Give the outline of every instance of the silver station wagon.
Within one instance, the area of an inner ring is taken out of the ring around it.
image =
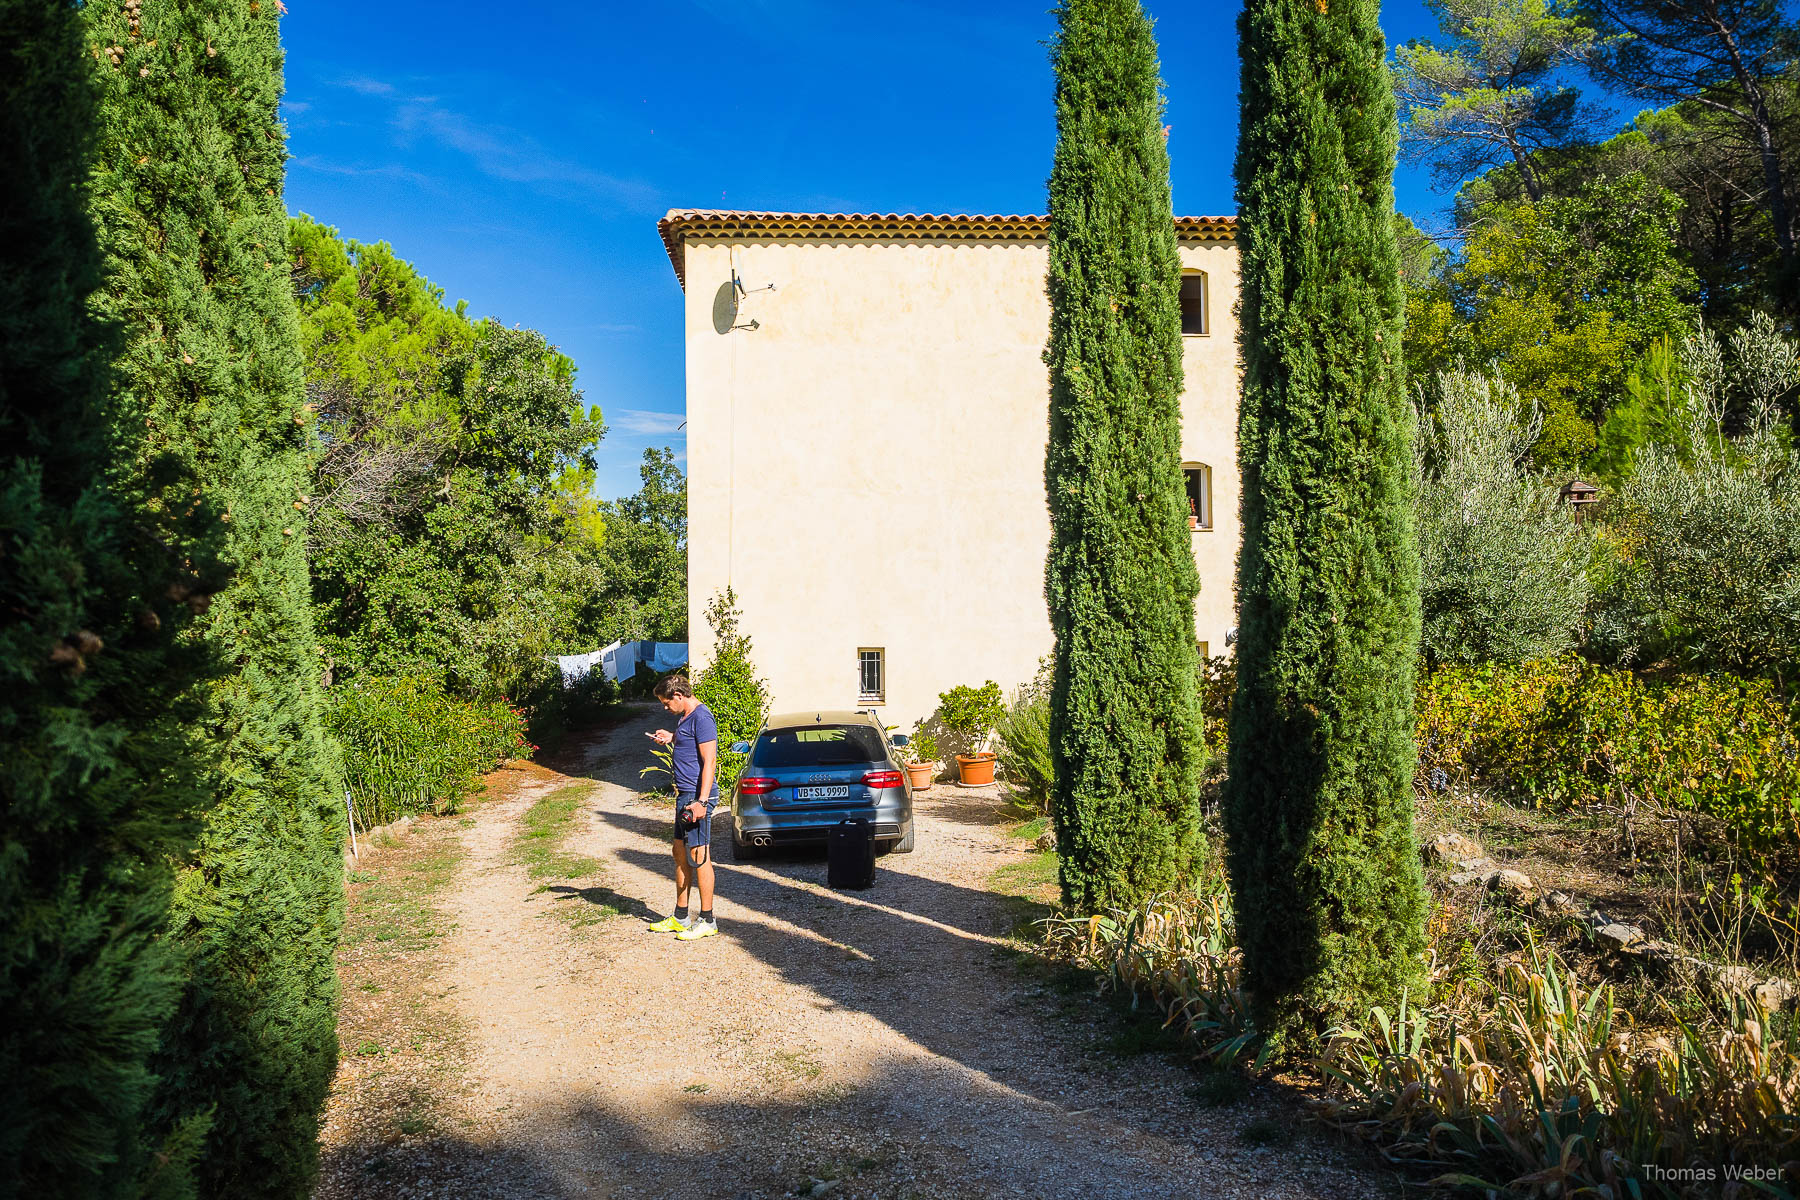
[[[878,852],[910,853],[914,846],[912,794],[904,763],[893,749],[907,742],[903,734],[889,740],[879,719],[866,712],[824,710],[781,714],[768,719],[752,744],[739,743],[732,748],[750,757],[731,795],[733,852],[737,861],[748,861],[777,846],[825,842],[832,826],[846,819],[864,818],[872,822]]]

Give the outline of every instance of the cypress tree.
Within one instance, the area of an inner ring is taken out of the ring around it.
[[[1056,643],[1050,718],[1055,780],[1052,796],[1064,902],[1085,911],[1126,904],[1185,882],[1200,852],[1198,789],[1203,760],[1193,608],[1199,585],[1188,533],[1180,461],[1181,342],[1178,293],[1180,268],[1174,231],[1155,42],[1138,0],[1064,0],[1051,56],[1056,72],[1057,147],[1049,183],[1050,423],[1045,475],[1052,530],[1045,586]]]
[[[0,595],[6,613],[0,627],[0,1100],[0,1196],[113,1197],[135,1193],[179,1195],[185,1190],[183,1146],[201,1131],[191,1122],[159,1146],[139,1136],[157,1082],[150,1063],[180,984],[159,938],[170,903],[168,859],[185,847],[194,792],[183,724],[194,712],[182,698],[204,669],[196,647],[172,641],[188,612],[165,592],[209,553],[194,524],[172,514],[134,514],[109,477],[109,465],[134,449],[131,429],[111,435],[108,391],[112,338],[87,305],[101,278],[101,254],[85,201],[94,101],[78,9],[66,0],[0,0],[0,156],[8,176],[0,200]]]
[[[1298,1040],[1396,994],[1416,975],[1423,942],[1424,888],[1412,824],[1413,688],[1419,629],[1419,562],[1412,517],[1412,414],[1404,390],[1400,345],[1402,304],[1392,217],[1396,126],[1376,0],[1250,0],[1240,19],[1242,113],[1236,172],[1240,207],[1242,395],[1239,432],[1243,533],[1239,570],[1238,687],[1233,706],[1224,806],[1230,875],[1248,983],[1271,1036]]]
[[[110,268],[104,306],[125,330],[121,385],[125,423],[146,433],[140,471],[162,458],[180,462],[195,483],[185,492],[146,489],[148,509],[205,510],[222,533],[225,579],[207,602],[202,637],[224,667],[205,689],[209,710],[199,733],[216,806],[204,822],[196,849],[178,872],[168,936],[185,972],[185,991],[165,1034],[157,1115],[169,1126],[188,1114],[211,1112],[212,1126],[198,1170],[203,1195],[288,1197],[307,1193],[315,1173],[317,1119],[336,1060],[334,951],[342,916],[341,816],[334,790],[336,755],[321,725],[321,661],[310,614],[304,530],[311,425],[303,394],[298,320],[288,281],[283,183],[285,144],[277,114],[282,62],[275,0],[125,0],[83,9],[103,101],[94,200]]]

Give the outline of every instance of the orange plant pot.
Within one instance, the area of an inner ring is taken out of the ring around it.
[[[956,755],[960,779],[964,786],[978,786],[990,784],[994,781],[996,755],[990,751],[971,755]]]
[[[930,789],[937,764],[933,762],[916,762],[908,764],[907,769],[912,787],[915,791]]]

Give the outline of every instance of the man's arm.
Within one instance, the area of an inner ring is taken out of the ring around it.
[[[703,807],[707,806],[716,770],[717,740],[698,743],[697,748],[701,768],[695,802]]]

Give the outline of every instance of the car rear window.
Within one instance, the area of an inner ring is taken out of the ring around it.
[[[878,732],[869,726],[821,725],[765,732],[758,740],[752,754],[752,764],[762,767],[828,766],[880,761],[886,757]]]

